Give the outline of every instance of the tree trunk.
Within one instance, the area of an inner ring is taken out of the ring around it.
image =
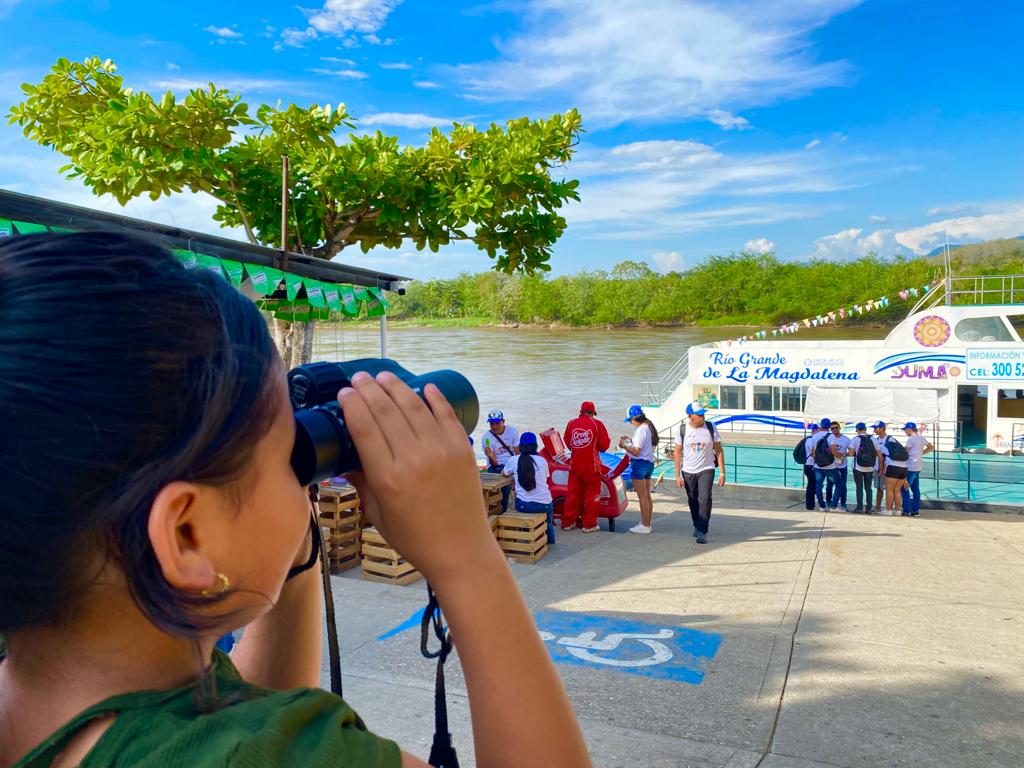
[[[286,370],[311,362],[312,358],[315,327],[314,322],[292,322],[279,320],[274,318],[271,326],[273,339]]]

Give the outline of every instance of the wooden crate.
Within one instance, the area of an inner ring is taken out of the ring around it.
[[[505,554],[518,562],[535,563],[547,553],[547,515],[542,513],[532,514],[509,513],[498,516],[498,540]]]
[[[350,486],[325,486],[321,491],[319,520],[326,544],[331,573],[339,574],[360,564],[362,517],[359,507],[359,499],[355,489]]]
[[[505,511],[502,507],[502,489],[511,486],[513,482],[512,477],[495,473],[485,472],[480,474],[482,492],[485,506],[490,516],[504,513]]]
[[[361,560],[362,576],[367,580],[400,585],[410,584],[422,578],[421,574],[396,551],[392,548],[375,528],[368,527],[362,530]]]
[[[491,515],[488,517],[488,521],[493,534],[497,540],[499,531],[499,515]]]

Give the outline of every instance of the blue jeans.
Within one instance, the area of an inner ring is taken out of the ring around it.
[[[833,468],[834,478],[828,480],[826,487],[826,500],[831,508],[841,507],[846,507],[847,501],[848,467]]]
[[[816,481],[816,491],[818,506],[822,508],[828,507],[824,493],[826,481],[832,485],[836,484],[836,469],[824,469],[816,467],[814,469]]]
[[[517,498],[515,501],[515,511],[527,514],[546,513],[547,517],[547,536],[549,544],[555,544],[555,529],[553,523],[553,507],[552,503],[544,503],[527,501],[523,501]]]
[[[631,479],[642,480],[647,480],[651,478],[653,474],[654,468],[653,462],[642,459],[632,458],[630,462]]]
[[[910,487],[910,491],[905,487],[901,488],[902,508],[904,512],[919,513],[921,504],[921,496],[919,479],[920,471],[909,471],[906,480]]]

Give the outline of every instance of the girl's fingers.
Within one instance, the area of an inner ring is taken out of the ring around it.
[[[346,427],[358,451],[362,466],[372,475],[379,475],[390,471],[395,459],[391,449],[380,428],[370,411],[369,406],[360,392],[351,388],[343,388],[338,395],[338,401],[343,413]]]
[[[410,448],[414,452],[418,452],[416,435],[402,411],[392,398],[390,394],[367,373],[361,372],[352,377],[352,385],[365,401],[369,414],[373,418],[389,447],[390,452],[396,459],[410,453]],[[409,388],[402,381],[393,386]]]
[[[420,439],[429,440],[436,434],[437,424],[429,409],[422,399],[398,377],[389,372],[381,372],[376,378],[377,383],[387,392],[401,412],[408,423],[410,428]]]

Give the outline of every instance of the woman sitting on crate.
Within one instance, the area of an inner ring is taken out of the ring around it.
[[[544,513],[547,517],[547,536],[549,544],[555,544],[555,532],[552,515],[553,511],[552,497],[548,483],[549,469],[545,459],[537,455],[538,443],[536,435],[531,432],[525,432],[521,435],[519,444],[520,454],[509,458],[501,472],[505,475],[514,477],[516,494],[515,503],[515,511],[522,513]]]
[[[0,240],[0,489],[0,766],[131,766],[135,768],[279,766],[422,767],[427,764],[370,731],[343,699],[318,688],[322,654],[321,578],[311,559],[310,501],[290,465],[296,428],[283,368],[259,309],[226,281],[206,270],[186,270],[168,250],[147,241],[108,232],[19,236]],[[395,375],[359,373],[337,394],[348,430],[363,460],[364,471],[352,474],[370,522],[430,581],[449,624],[466,678],[479,766],[590,766],[586,748],[561,683],[485,516],[474,458],[461,423],[436,386],[423,388],[429,407]],[[244,625],[245,631],[231,657],[213,648],[216,639]],[[403,709],[384,700],[381,711]]]

